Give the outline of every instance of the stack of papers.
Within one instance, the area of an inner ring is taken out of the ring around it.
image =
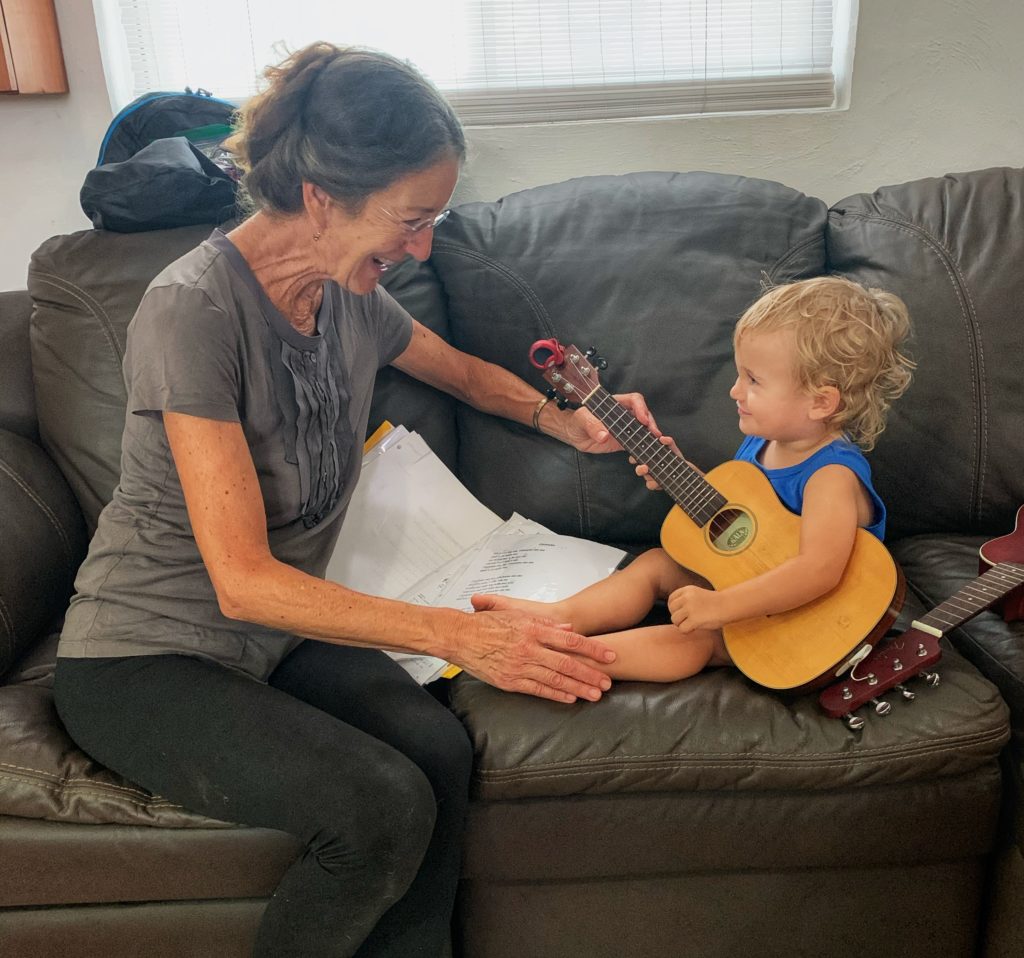
[[[536,522],[514,514],[507,522],[481,504],[439,460],[419,435],[401,427],[386,427],[367,442],[361,476],[352,500],[325,577],[357,591],[418,604],[471,611],[470,595],[481,591],[540,601],[559,600],[610,574],[625,555],[624,551],[578,538],[555,534]],[[442,660],[428,656],[388,652],[422,684],[459,671]]]

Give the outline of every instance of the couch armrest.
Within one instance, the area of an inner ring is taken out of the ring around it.
[[[6,672],[17,658],[42,635],[66,607],[77,569],[85,553],[86,543],[85,525],[77,502],[58,468],[40,447],[22,436],[0,429],[0,542],[5,543],[0,559],[0,675]]]

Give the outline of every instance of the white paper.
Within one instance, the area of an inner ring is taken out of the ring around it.
[[[471,609],[470,597],[475,593],[490,593],[542,602],[553,602],[567,597],[611,574],[624,555],[623,551],[588,541],[544,531],[530,535],[491,539],[486,547],[478,551],[469,565],[460,575],[453,577],[442,594],[434,604],[465,610]]]
[[[500,517],[477,501],[416,433],[410,433],[383,447],[376,446],[368,453],[325,577],[359,591],[390,598],[398,597],[427,574],[463,552],[502,523]]]
[[[423,605],[472,611],[470,596],[476,592],[487,592],[540,601],[557,601],[610,574],[625,553],[597,543],[553,533],[540,524],[515,514],[503,524],[497,515],[482,505],[436,457],[419,435],[399,427],[391,431],[364,456],[363,469],[325,578],[361,592]],[[450,664],[436,657],[388,651],[421,685],[442,675]]]

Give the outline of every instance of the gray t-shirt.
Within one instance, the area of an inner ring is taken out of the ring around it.
[[[226,619],[220,612],[210,579],[196,545],[160,413],[170,411],[242,424],[265,503],[271,552],[278,560],[322,578],[359,474],[375,374],[407,348],[413,328],[410,316],[382,289],[361,297],[327,282],[314,336],[301,335],[273,305],[238,251],[223,233],[219,232],[165,269],[149,287],[129,328],[124,366],[128,395],[119,484],[102,514],[87,557],[79,571],[57,654],[63,657],[96,657],[180,653],[206,658],[263,680],[300,639],[275,629]]]

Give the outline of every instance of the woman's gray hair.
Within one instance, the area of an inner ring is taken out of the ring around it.
[[[268,86],[239,109],[237,131],[230,143],[245,173],[242,183],[250,207],[285,214],[301,211],[303,181],[317,185],[353,213],[360,210],[369,196],[408,174],[421,171],[447,158],[463,161],[467,147],[460,122],[442,94],[411,65],[381,52],[355,47],[343,48],[319,41],[296,52],[282,63],[264,70]]]

